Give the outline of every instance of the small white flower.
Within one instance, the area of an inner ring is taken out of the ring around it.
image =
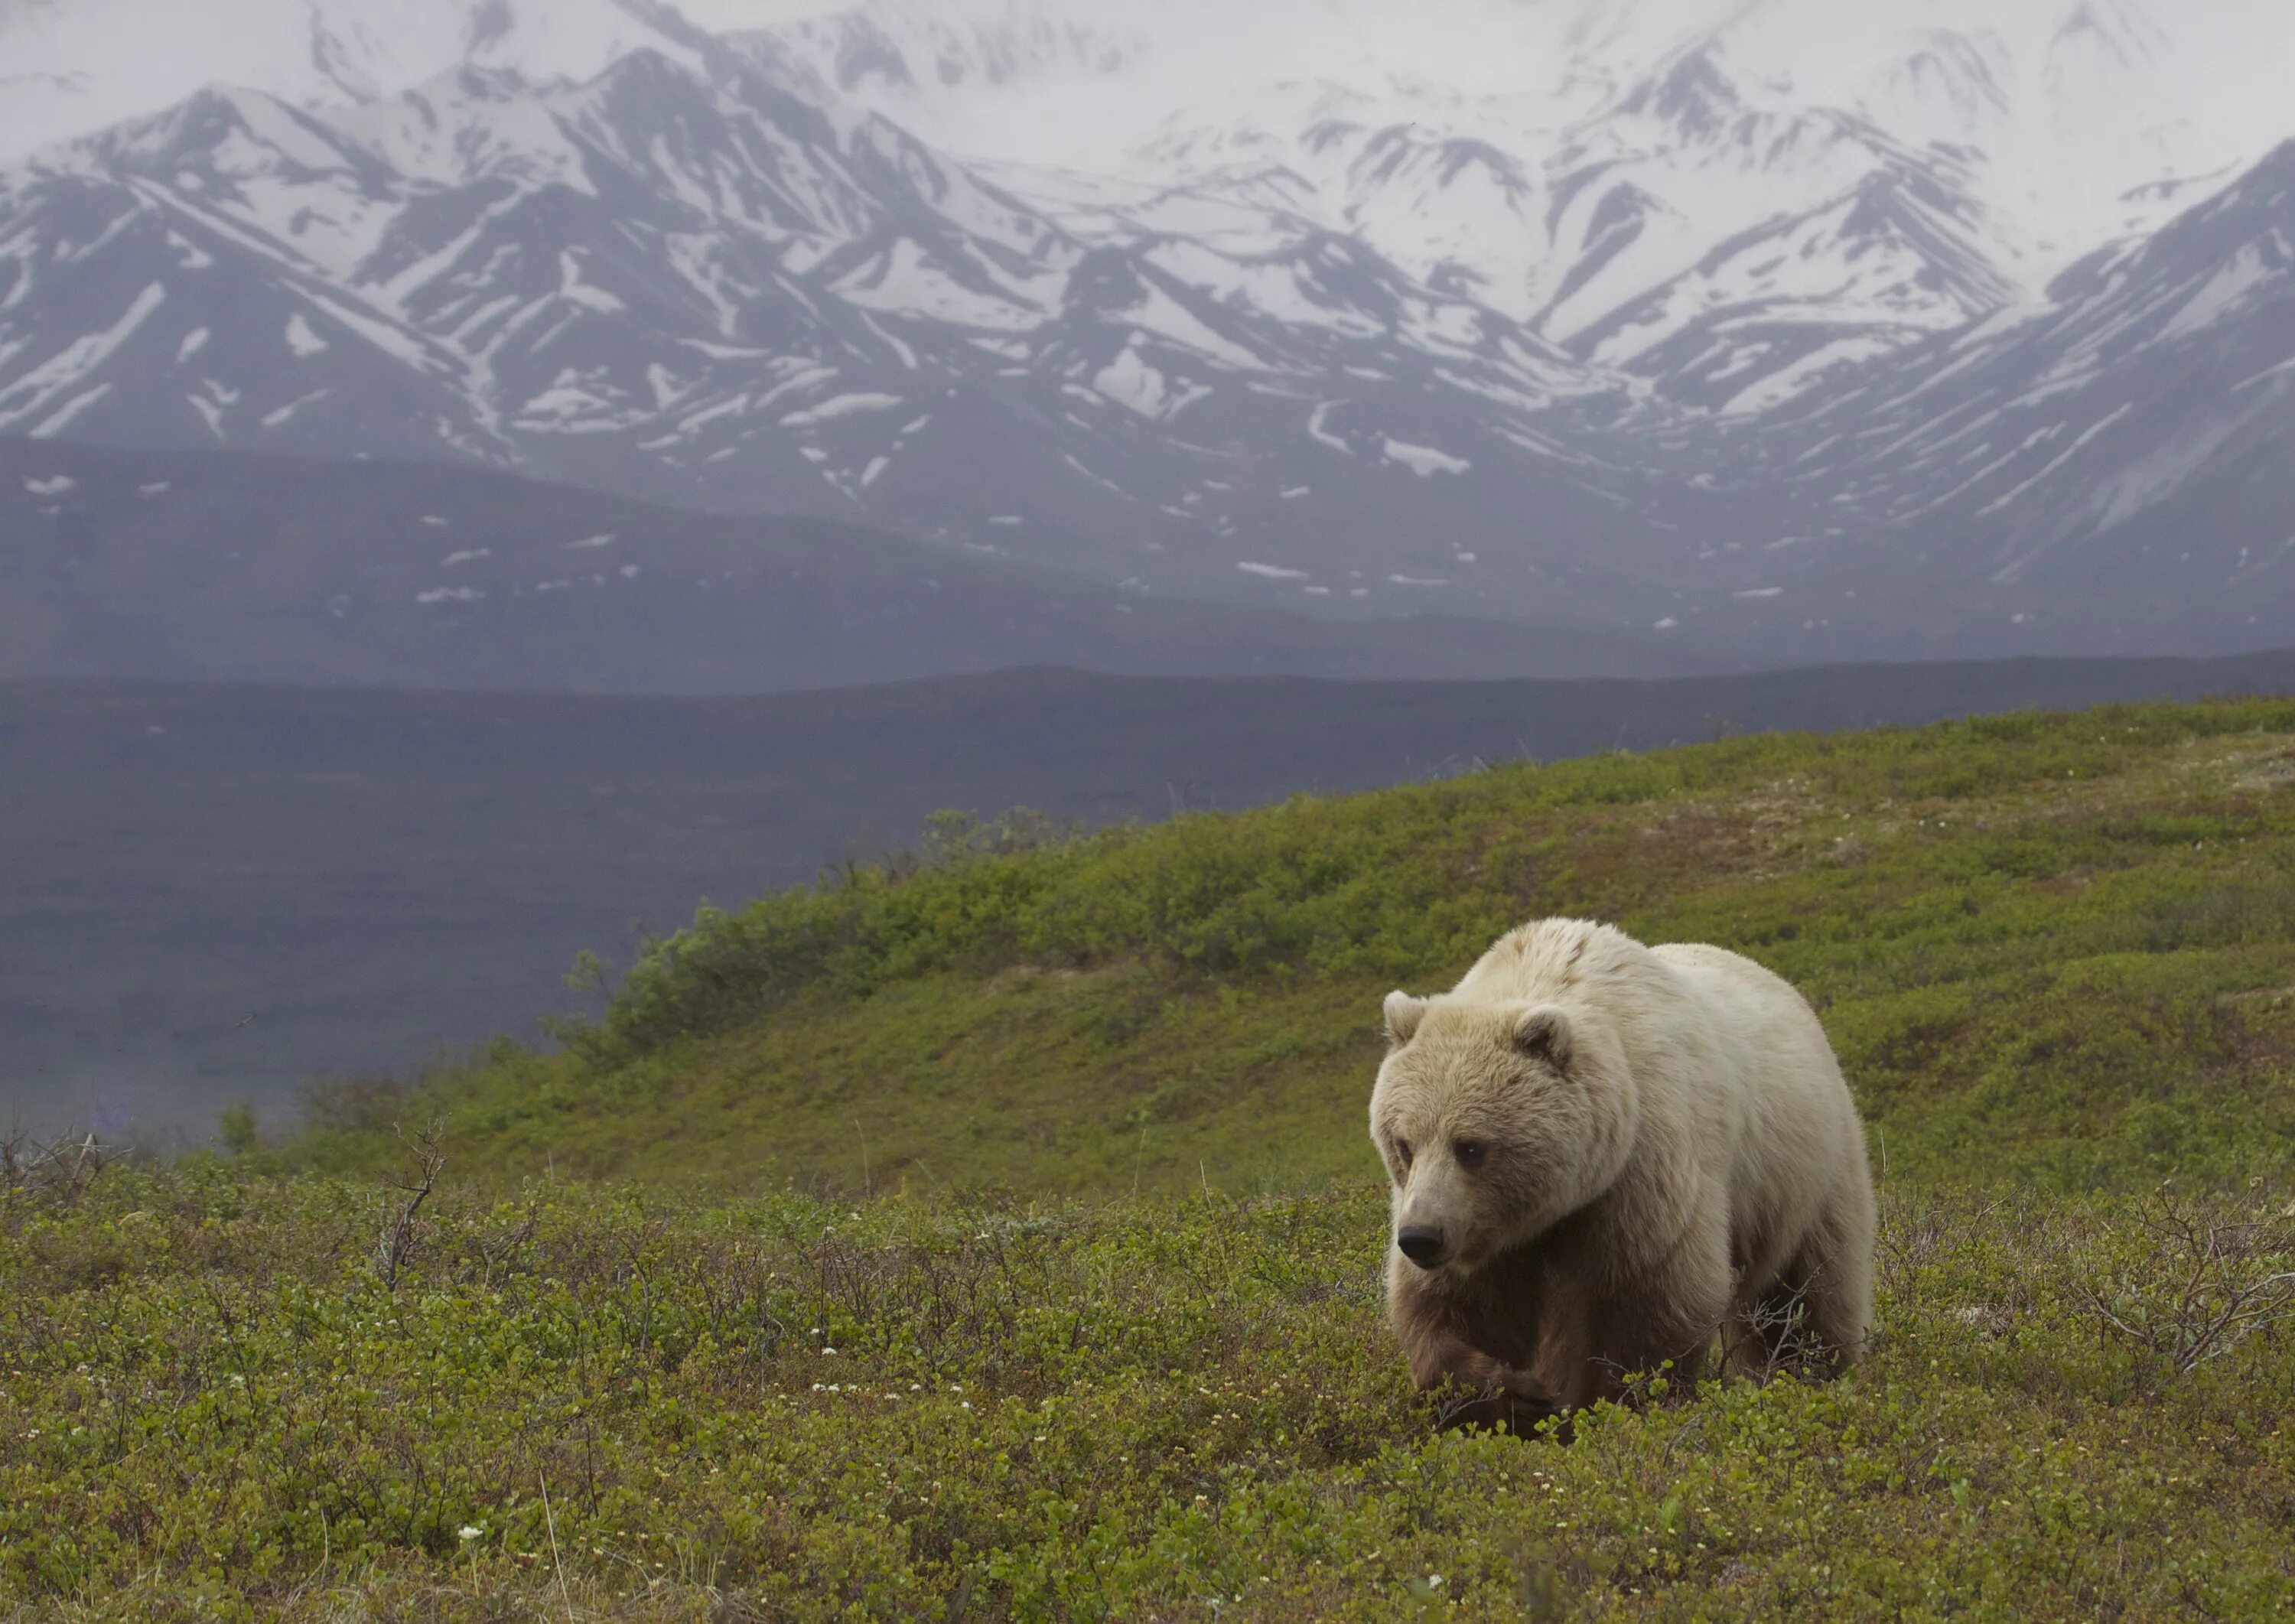
[[[838,1351],[832,1346],[824,1346],[821,1352],[825,1356],[836,1356]]]
[[[464,1542],[473,1541],[483,1537],[485,1530],[482,1526],[464,1525],[459,1530],[459,1537]]]

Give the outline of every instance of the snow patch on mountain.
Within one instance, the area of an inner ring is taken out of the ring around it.
[[[788,414],[779,420],[782,427],[808,427],[861,412],[877,412],[896,409],[907,404],[901,396],[860,392],[836,396],[811,407]]]
[[[312,326],[306,315],[298,310],[290,318],[285,335],[289,348],[295,356],[305,359],[326,353],[331,347]]]
[[[1388,461],[1405,467],[1423,479],[1438,474],[1457,475],[1467,472],[1473,465],[1468,460],[1454,456],[1435,448],[1402,442],[1390,437],[1384,442],[1384,455]]]

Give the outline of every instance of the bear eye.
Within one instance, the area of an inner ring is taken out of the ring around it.
[[[1482,1142],[1470,1139],[1462,1139],[1453,1142],[1452,1150],[1457,1161],[1463,1166],[1471,1168],[1479,1164],[1484,1158],[1487,1147]]]
[[[1397,1155],[1403,1166],[1408,1169],[1412,1163],[1414,1154],[1412,1146],[1407,1140],[1397,1140],[1395,1147]]]

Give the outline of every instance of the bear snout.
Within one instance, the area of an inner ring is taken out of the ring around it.
[[[1399,1228],[1395,1236],[1398,1247],[1409,1261],[1422,1269],[1431,1269],[1440,1265],[1443,1260],[1446,1249],[1443,1231],[1439,1226],[1424,1224],[1407,1224]]]

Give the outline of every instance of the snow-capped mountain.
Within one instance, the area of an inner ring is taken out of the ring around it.
[[[2134,247],[2103,251],[2061,277],[2047,306],[1935,341],[1762,426],[1757,440],[1775,448],[1775,463],[1749,462],[1736,476],[1747,488],[1787,493],[1803,533],[1846,544],[1805,550],[1812,577],[1833,583],[1884,570],[1908,583],[1938,567],[1990,586],[2014,617],[2037,624],[2105,581],[2131,613],[2113,628],[2140,636],[2139,614],[2173,617],[2211,598],[2266,624],[2285,596],[2280,578],[2295,559],[2295,143],[2281,146],[2235,184]]]
[[[759,10],[764,0],[419,0],[380,20],[343,0],[248,0],[264,27],[192,35],[156,0],[0,1],[0,434],[478,461],[682,505],[851,519],[1154,592],[1243,596],[1366,613],[1416,608],[1689,629],[1809,653],[2295,638],[2295,599],[2249,569],[2201,584],[2149,575],[2168,514],[2219,514],[2256,557],[2275,502],[2288,278],[2280,85],[2295,61],[2295,13],[2222,0],[1913,0],[1853,9],[1812,0],[1275,0],[1121,8],[1078,0],[898,0]],[[166,49],[102,51],[134,28]]]
[[[1561,181],[1589,155],[1645,164],[1660,194],[1727,234],[1760,219],[1756,177],[1714,184],[1716,159],[1810,113],[1847,117],[1909,150],[1956,149],[2010,252],[2039,284],[2106,236],[2155,225],[2175,201],[2156,189],[2227,173],[2290,135],[2281,86],[2295,49],[2295,12],[2244,0],[1898,0],[1850,7],[1828,0],[1425,0],[1406,8],[1372,0],[1176,0],[1156,8],[1112,7],[1089,0],[867,0],[739,37],[785,70],[894,118],[944,149],[968,156],[1136,173],[1154,159],[1183,170],[1307,157],[1301,171],[1327,187],[1333,176],[1312,158],[1334,114],[1317,93],[1343,88],[1356,103],[1338,119],[1486,143],[1522,173]],[[1790,205],[1811,203],[1789,168],[1776,172]],[[714,0],[720,17],[739,18],[755,0]],[[1393,223],[1415,246],[1421,224],[1398,214]]]
[[[1616,562],[1579,556],[1559,523],[1606,503],[1606,472],[1569,442],[1572,405],[1618,392],[1515,322],[1420,281],[1313,223],[1180,187],[1102,188],[1065,220],[937,154],[880,116],[808,103],[721,53],[691,66],[649,49],[578,86],[472,69],[345,110],[299,109],[252,91],[204,91],[170,110],[33,157],[0,184],[0,431],[143,443],[470,457],[702,506],[853,518],[1166,589],[1224,581],[1298,583],[1335,599],[1419,608],[1499,526],[1513,531],[1522,478],[1465,479],[1479,457],[1520,464],[1558,521],[1541,554],[1596,607]],[[1360,532],[1305,544],[1333,508]],[[1435,533],[1399,550],[1378,539],[1433,519]]]

